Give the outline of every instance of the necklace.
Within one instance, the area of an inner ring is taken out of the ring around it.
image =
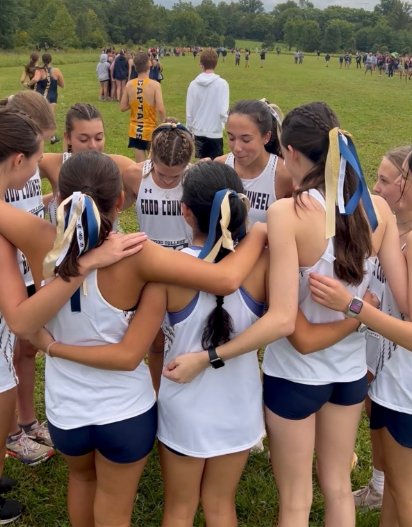
[[[405,225],[412,222],[412,219],[408,221],[403,223],[397,223],[397,226],[400,226]]]
[[[412,231],[412,228],[410,228],[410,229],[399,235],[399,237],[401,237],[407,234]]]

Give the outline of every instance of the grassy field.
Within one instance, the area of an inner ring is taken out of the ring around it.
[[[396,77],[390,81],[385,77],[367,76],[353,67],[350,71],[340,70],[337,59],[333,59],[326,70],[323,56],[319,61],[314,57],[305,57],[303,65],[293,65],[293,57],[268,55],[264,69],[259,68],[260,60],[252,53],[249,69],[245,69],[243,58],[240,67],[234,68],[234,57],[228,56],[225,63],[220,63],[216,71],[230,83],[230,99],[232,103],[242,98],[265,98],[276,103],[286,112],[295,106],[315,100],[325,101],[335,110],[341,121],[341,127],[354,135],[363,167],[370,185],[374,180],[380,160],[387,149],[410,143],[410,115],[407,109],[412,86]],[[20,484],[13,496],[26,504],[26,515],[17,525],[27,527],[69,527],[65,504],[67,473],[66,468],[60,457],[56,456],[45,465],[33,468],[23,467],[13,460],[6,460],[6,473],[17,478]],[[127,149],[127,114],[121,114],[117,102],[99,102],[95,68],[98,58],[88,54],[59,54],[58,63],[65,77],[67,87],[59,92],[57,120],[59,136],[63,134],[65,114],[70,105],[76,102],[88,102],[96,105],[103,115],[106,129],[106,152],[131,156],[132,152]],[[263,454],[252,456],[242,479],[237,497],[237,505],[240,527],[269,527],[274,524],[277,514],[277,496],[269,464]],[[162,85],[167,114],[185,121],[185,98],[188,84],[199,72],[198,59],[189,56],[164,58],[164,79]],[[142,479],[132,522],[134,526],[156,527],[160,525],[162,509],[162,487],[157,455],[154,451]],[[25,57],[10,54],[0,57],[0,96],[5,96],[20,90],[19,80]],[[363,418],[356,449],[360,459],[359,465],[353,472],[353,488],[366,484],[370,476],[370,452],[367,423]],[[323,524],[323,500],[316,484],[310,526],[317,527]],[[36,395],[39,418],[44,418],[43,391],[43,358],[38,358],[38,381]],[[378,527],[378,512],[358,514],[357,523],[358,527]],[[130,230],[136,227],[135,215],[133,210],[123,213],[121,221],[124,228]],[[200,512],[194,521],[196,527],[205,525]],[[52,147],[47,144],[46,151],[62,151],[60,143]]]

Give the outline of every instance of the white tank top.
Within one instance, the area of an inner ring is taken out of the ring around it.
[[[370,398],[378,404],[387,408],[403,413],[412,414],[412,353],[408,350],[380,336],[379,342],[380,346],[376,367],[375,378],[370,387],[369,394]],[[410,319],[401,313],[397,305],[394,297],[386,280],[385,279],[381,311],[387,314],[401,320],[409,321]]]
[[[375,376],[376,367],[380,346],[380,335],[369,328],[366,334],[366,354],[367,368]],[[380,306],[382,306],[383,300],[384,287],[386,280],[381,266],[377,258],[373,272],[369,288],[371,292],[375,294],[380,302]]]
[[[7,325],[5,319],[0,312],[0,394],[11,389],[18,384],[18,379],[13,362],[14,350],[16,342],[16,338]]]
[[[43,204],[42,197],[41,181],[39,174],[39,169],[37,169],[35,175],[30,178],[22,190],[7,189],[5,195],[5,201],[17,208],[36,215],[39,217],[44,219],[45,215],[45,208]],[[20,270],[27,288],[34,283],[31,271],[27,260],[22,252],[18,251],[18,259]]]
[[[255,178],[251,179],[242,179],[246,194],[250,201],[251,207],[249,212],[250,228],[257,221],[266,223],[266,213],[269,206],[276,201],[275,188],[275,179],[278,156],[270,154],[269,160],[265,168],[261,174]],[[225,163],[235,169],[235,158],[232,152],[227,158]]]
[[[47,417],[52,424],[62,429],[72,429],[90,425],[99,425],[122,421],[144,413],[155,404],[155,396],[148,367],[142,361],[134,371],[111,371],[90,367],[59,358],[46,357],[46,385],[45,396]],[[100,293],[97,282],[97,272],[95,271],[86,276],[87,296],[81,291],[81,313],[72,313],[69,300],[61,310],[46,326],[55,339],[64,344],[90,346],[118,343],[122,340],[136,311],[124,311],[109,304]]]
[[[48,209],[49,217],[50,222],[54,225],[57,226],[57,211],[58,205],[57,200],[57,196],[53,196],[53,197],[49,203]],[[72,154],[68,152],[64,152],[63,155],[62,164],[70,158]]]
[[[227,361],[224,367],[216,370],[209,367],[188,384],[177,384],[162,376],[158,400],[158,439],[169,447],[189,456],[207,458],[247,450],[257,443],[264,433],[262,405],[262,387],[259,370],[257,352],[254,351]],[[165,329],[165,364],[182,353],[187,353],[202,349],[201,338],[209,313],[216,307],[216,297],[210,294],[199,292],[186,308],[179,312],[167,314],[168,323]],[[235,335],[240,334],[255,322],[263,313],[263,305],[255,301],[242,289],[224,298],[224,307],[230,314],[235,324]],[[197,257],[202,248],[183,249],[187,253]]]
[[[192,230],[183,218],[181,207],[182,189],[181,182],[177,187],[170,189],[161,189],[154,181],[151,172],[151,161],[147,160],[144,164],[143,169],[143,174],[136,202],[136,210],[140,231],[145,232],[149,239],[165,247],[179,250],[190,245],[192,237]]]
[[[362,378],[366,373],[366,339],[364,334],[354,332],[347,337],[330,348],[306,355],[299,354],[286,338],[281,339],[269,345],[266,349],[264,357],[263,368],[264,373],[270,376],[282,378],[299,383],[311,385],[321,385],[336,382],[350,382]],[[333,238],[331,238],[324,253],[318,261],[312,267],[300,267],[299,272],[299,294],[298,305],[310,323],[327,323],[342,320],[346,317],[343,313],[330,310],[315,302],[311,297],[309,286],[309,273],[313,272],[330,277],[336,278],[333,265],[335,259]],[[352,294],[362,298],[368,286],[377,257],[370,257],[365,262],[365,275],[362,283],[358,286],[345,285],[348,291]],[[325,207],[325,200],[318,191],[311,189],[309,194]]]

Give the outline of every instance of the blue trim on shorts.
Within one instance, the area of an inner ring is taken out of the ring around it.
[[[264,373],[263,380],[263,393],[265,406],[274,413],[286,419],[295,420],[301,420],[306,418],[320,410],[323,405],[328,402],[342,406],[350,406],[361,403],[365,400],[368,390],[367,375],[358,380],[351,382],[337,382],[324,385],[310,385],[298,383],[285,379],[269,376]]]
[[[412,448],[412,415],[390,409],[380,405],[374,401],[372,401],[370,423],[370,428],[373,430],[378,430],[386,427],[388,431],[398,444],[406,448]]]
[[[49,431],[54,445],[62,454],[75,457],[82,456],[97,450],[107,459],[115,463],[124,464],[136,462],[146,457],[151,451],[155,441],[157,430],[157,404],[153,405],[148,411],[132,418],[117,422],[104,425],[91,425],[79,428],[68,430],[59,429],[49,422]]]

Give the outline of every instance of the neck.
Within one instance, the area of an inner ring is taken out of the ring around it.
[[[201,234],[197,234],[193,233],[193,245],[203,247],[206,241],[207,237],[206,235]]]
[[[213,74],[214,72],[214,70],[212,69],[205,69],[204,68],[203,73],[209,74]]]
[[[412,228],[412,211],[406,210],[400,210],[395,213],[398,229],[400,235],[402,235],[407,232]]]
[[[267,165],[270,155],[263,147],[263,151],[259,155],[251,164],[247,166],[245,171],[251,178],[258,177],[263,171]],[[242,170],[242,177],[246,176],[245,175]]]
[[[0,200],[3,200],[4,198],[5,193],[8,187],[8,179],[6,175],[6,171],[5,171],[2,166],[0,169]]]
[[[139,80],[143,79],[148,78],[149,73],[147,72],[143,72],[145,73],[139,73],[138,76]]]

